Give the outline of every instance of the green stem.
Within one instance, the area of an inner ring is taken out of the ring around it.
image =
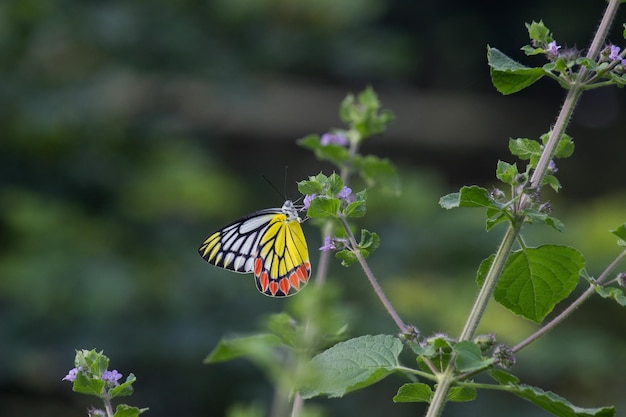
[[[485,309],[499,278],[523,223],[523,219],[517,218],[510,224],[499,248],[459,339],[468,340],[472,338],[484,313]],[[564,132],[570,120],[577,102],[584,88],[584,83],[587,76],[586,68],[582,67],[575,81],[570,87],[539,161],[530,181],[531,186],[539,188],[547,172],[549,163],[553,156],[561,136]],[[456,379],[454,372],[454,355],[438,384],[426,416],[427,417],[440,417],[451,385]],[[588,58],[593,59],[599,54],[620,2],[620,0],[610,0],[601,22],[595,34],[587,54]],[[520,202],[520,208],[522,212],[529,202],[527,197]]]
[[[468,340],[473,337],[495,287],[518,235],[522,222],[519,218],[518,220],[509,225],[502,242],[495,256],[472,309],[469,315],[460,337],[460,341]]]

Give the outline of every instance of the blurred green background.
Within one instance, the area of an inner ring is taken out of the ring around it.
[[[372,84],[383,104],[398,116],[386,136],[366,142],[363,151],[390,158],[397,164],[404,186],[399,199],[371,191],[368,215],[358,224],[379,233],[383,243],[370,262],[400,314],[427,334],[438,330],[458,335],[475,295],[474,273],[480,261],[494,251],[502,229],[485,234],[481,211],[444,211],[436,205],[439,197],[465,184],[493,185],[497,158],[513,162],[507,151],[508,137],[539,137],[553,121],[564,93],[546,80],[516,96],[502,97],[491,88],[485,54],[487,43],[531,65],[543,65],[541,57],[525,58],[518,49],[528,41],[523,23],[541,19],[554,31],[558,43],[585,48],[600,17],[604,2],[530,1],[523,3],[348,0],[80,1],[4,0],[0,8],[0,416],[82,416],[95,400],[75,394],[61,379],[73,365],[74,348],[101,349],[112,358],[111,368],[139,377],[130,404],[150,407],[149,416],[219,416],[235,403],[269,405],[273,391],[262,374],[244,360],[208,367],[200,363],[223,335],[251,332],[265,315],[282,310],[285,301],[260,296],[249,276],[231,274],[205,264],[195,251],[210,232],[248,212],[281,205],[283,200],[261,178],[265,175],[281,188],[285,166],[289,166],[287,194],[296,197],[295,181],[332,169],[295,144],[294,139],[341,126],[336,111],[345,94]],[[577,147],[574,157],[558,164],[563,193],[548,196],[568,229],[560,234],[539,225],[528,230],[527,243],[565,242],[583,251],[595,276],[618,252],[609,230],[626,221],[623,157],[626,151],[623,92],[610,88],[585,95],[569,128]],[[623,310],[613,303],[594,299],[579,310],[569,322],[520,354],[515,372],[527,383],[555,391],[581,406],[592,407],[615,403],[625,411],[623,365],[626,361]],[[329,277],[340,289],[351,314],[351,335],[396,332],[357,267],[345,270],[334,261]],[[396,377],[340,400],[315,400],[330,415],[421,415],[423,406],[390,402],[402,380]],[[476,403],[448,405],[447,416],[544,416],[537,409],[505,394],[481,392]],[[514,345],[536,328],[492,304],[481,331],[496,332],[499,340]],[[318,259],[319,231],[305,223],[313,264]],[[611,40],[620,45],[622,12]]]

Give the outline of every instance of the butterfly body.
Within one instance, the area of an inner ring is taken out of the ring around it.
[[[292,201],[287,200],[281,208],[273,208],[261,210],[244,217],[226,226],[208,237],[199,248],[200,256],[213,265],[240,273],[254,273],[256,284],[260,292],[268,296],[279,297],[292,295],[304,286],[310,277],[311,269],[306,241],[300,224],[301,220]]]

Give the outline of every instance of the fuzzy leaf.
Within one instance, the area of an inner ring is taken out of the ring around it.
[[[440,206],[446,209],[450,209],[458,207],[472,207],[501,208],[491,198],[488,191],[481,187],[475,185],[473,186],[463,186],[458,193],[451,193],[441,198],[439,202]]]
[[[143,408],[141,409],[124,404],[119,404],[116,408],[116,410],[112,417],[135,417],[139,416],[142,412],[148,411],[148,408]]]
[[[511,253],[494,292],[494,299],[513,312],[534,322],[539,323],[551,312],[556,304],[570,294],[578,283],[580,272],[584,267],[585,263],[583,256],[573,248],[556,245],[546,245],[534,248],[529,248]],[[482,284],[494,259],[493,255],[481,263],[477,276],[478,283]]]
[[[511,94],[519,91],[531,85],[545,75],[543,68],[529,68],[513,60],[495,48],[488,47],[488,63],[490,67],[490,72],[493,84],[499,92],[505,95]]]
[[[455,386],[450,389],[447,397],[449,401],[454,402],[466,402],[476,400],[477,392],[476,388],[464,386]]]
[[[626,297],[623,292],[622,288],[610,287],[606,287],[596,286],[596,292],[604,298],[608,298],[612,299],[622,306],[626,306]]]
[[[254,335],[221,339],[218,344],[208,356],[204,359],[203,363],[208,364],[230,361],[230,360],[255,354],[263,354],[263,352],[268,352],[273,348],[282,344],[278,336],[267,333],[263,333]]]
[[[408,383],[401,386],[396,394],[393,398],[393,402],[423,402],[430,403],[433,395],[433,391],[429,385],[422,383]]]
[[[493,358],[483,358],[479,346],[470,341],[462,341],[453,346],[457,354],[455,363],[456,367],[459,372],[470,372],[484,368],[493,363]]]
[[[319,197],[312,200],[308,210],[307,215],[312,218],[335,218],[338,216],[341,205],[341,201],[337,198],[327,198]]]
[[[626,247],[626,223],[624,223],[614,230],[610,230],[610,234],[611,233],[617,237],[618,237],[618,245],[624,247]]]
[[[539,388],[526,385],[517,385],[512,392],[521,397],[533,403],[543,409],[559,417],[613,417],[615,414],[615,407],[590,408],[581,408],[574,405],[565,399],[552,392],[546,391]]]
[[[347,393],[373,384],[391,374],[399,367],[398,358],[403,346],[401,341],[396,337],[388,335],[378,335],[374,336],[368,335],[342,342],[321,353],[313,358],[311,364],[318,376],[317,380],[311,385],[301,390],[301,394],[305,399],[324,394],[330,397],[341,397]]]

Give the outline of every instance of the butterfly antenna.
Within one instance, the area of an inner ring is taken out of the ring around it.
[[[271,187],[274,190],[284,199],[282,200],[286,200],[286,199],[283,193],[276,187],[274,183],[269,180],[265,175],[262,175],[262,177]]]

